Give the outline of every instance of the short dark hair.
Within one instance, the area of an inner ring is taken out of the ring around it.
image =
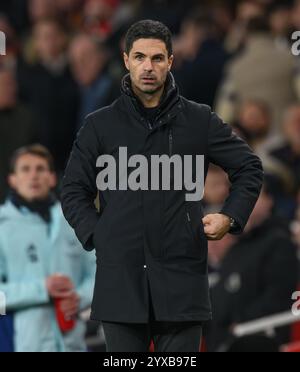
[[[167,26],[162,23],[158,21],[148,20],[143,20],[138,22],[137,22],[130,27],[126,35],[125,40],[125,52],[129,55],[130,52],[133,46],[134,42],[140,39],[157,39],[163,41],[165,44],[168,52],[169,58],[173,54],[172,37],[171,32]]]
[[[50,171],[53,172],[55,171],[54,159],[53,157],[47,148],[39,144],[35,144],[31,145],[25,146],[16,150],[13,155],[10,162],[10,172],[12,175],[15,171],[16,165],[19,158],[25,155],[33,155],[42,158],[47,161]]]

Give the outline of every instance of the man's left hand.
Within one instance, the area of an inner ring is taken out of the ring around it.
[[[222,214],[209,214],[203,218],[204,230],[208,240],[220,240],[230,231],[230,227],[231,223],[230,217],[227,216]]]

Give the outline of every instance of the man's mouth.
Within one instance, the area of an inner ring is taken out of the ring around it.
[[[150,84],[152,84],[157,80],[153,77],[142,77],[141,79],[143,83]]]

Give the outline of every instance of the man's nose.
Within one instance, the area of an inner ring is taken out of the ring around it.
[[[151,59],[146,59],[144,65],[144,70],[148,72],[153,71],[153,67]]]
[[[38,177],[38,173],[40,173],[36,170],[31,170],[30,173],[30,177],[33,178],[37,178]]]

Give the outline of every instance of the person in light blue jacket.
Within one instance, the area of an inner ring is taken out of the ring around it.
[[[84,251],[62,214],[61,206],[51,195],[51,190],[56,184],[56,180],[52,158],[47,149],[39,145],[33,145],[21,149],[16,152],[12,160],[9,181],[12,191],[4,205],[0,207],[0,292],[5,295],[7,313],[13,314],[14,339],[14,349],[18,352],[74,352],[86,351],[85,337],[85,323],[78,317],[81,311],[90,307],[94,287],[95,269],[95,256]],[[57,320],[55,303],[58,298],[60,302],[59,307],[65,320],[74,320],[74,325],[72,329],[66,332],[62,331]]]

